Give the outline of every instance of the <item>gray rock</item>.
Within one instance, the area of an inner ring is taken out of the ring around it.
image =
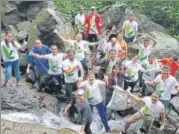
[[[144,15],[142,15],[132,10],[128,5],[124,4],[117,3],[117,4],[111,6],[111,7],[104,10],[103,9],[102,17],[104,18],[105,26],[111,28],[109,27],[115,26],[118,31],[120,30],[122,25],[124,21],[128,19],[128,15],[132,13],[134,14],[136,22],[139,24],[139,32],[144,33],[149,33],[153,31],[157,31],[166,33],[166,32],[165,28],[155,23],[154,23]]]
[[[179,96],[177,96],[173,98],[172,99],[170,102],[170,103],[173,107],[175,112],[178,114],[179,114]]]

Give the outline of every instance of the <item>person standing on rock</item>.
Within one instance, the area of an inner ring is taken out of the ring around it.
[[[128,20],[124,21],[124,22],[122,26],[122,31],[124,39],[127,43],[131,42],[135,41],[133,40],[138,38],[138,24],[135,20],[134,22],[134,16],[135,15],[131,14],[128,16]]]
[[[160,94],[160,99],[163,104],[164,104],[165,110],[166,111],[168,107],[170,99],[171,99],[171,92],[174,87],[177,91],[178,93],[179,91],[179,86],[177,82],[176,78],[175,78],[171,75],[170,74],[170,69],[168,67],[164,67],[162,71],[162,74],[158,75],[155,79],[156,80],[149,81],[145,83],[149,85],[154,85],[152,86],[156,85],[156,89]]]
[[[54,31],[63,43],[69,44],[70,49],[73,49],[75,52],[75,58],[78,59],[81,63],[83,67],[86,72],[88,71],[88,66],[87,61],[85,55],[85,51],[88,51],[89,47],[87,46],[91,46],[98,45],[98,42],[88,42],[84,40],[82,40],[82,35],[83,34],[79,33],[76,35],[76,39],[74,40],[68,40],[61,36],[57,30],[54,30]]]
[[[72,92],[77,90],[77,82],[83,80],[84,74],[83,68],[80,62],[76,59],[75,58],[75,52],[71,49],[67,51],[68,59],[64,60],[62,64],[62,67],[64,72],[65,80],[65,88],[67,99],[67,101],[71,101],[72,99]],[[80,78],[78,74],[78,73],[80,72]]]
[[[97,7],[92,6],[91,9],[91,11],[85,19],[85,35],[88,39],[89,42],[97,42],[98,40],[98,36],[101,34],[103,26],[103,21],[101,16],[97,13],[96,8]],[[94,48],[93,49],[94,51]]]
[[[52,53],[51,54],[41,55],[34,53],[32,53],[32,56],[37,58],[40,59],[47,59],[49,63],[49,67],[48,74],[45,75],[39,86],[38,92],[39,90],[40,92],[42,88],[45,88],[48,84],[48,82],[54,78],[58,81],[55,84],[55,86],[58,86],[58,90],[61,91],[62,87],[62,81],[63,75],[62,64],[63,60],[67,58],[67,56],[66,55],[62,53],[58,53],[58,49],[56,45],[52,45],[51,48]],[[47,87],[49,89],[50,91],[50,87]]]
[[[87,77],[87,80],[78,83],[78,88],[80,89],[84,89],[85,93],[85,97],[87,98],[89,103],[92,109],[94,105],[97,109],[102,122],[105,128],[106,132],[110,132],[111,131],[107,121],[106,109],[103,99],[104,101],[102,94],[103,93],[107,91],[102,91],[100,90],[106,89],[105,86],[105,82],[104,82],[100,80],[95,79],[95,77],[93,73],[91,72],[90,71]]]
[[[41,41],[38,39],[36,39],[34,43],[34,47],[32,49],[29,54],[29,57],[28,64],[26,72],[29,73],[30,73],[30,69],[32,62],[34,65],[34,67],[36,75],[37,82],[38,86],[37,88],[39,88],[41,77],[47,74],[48,72],[49,67],[48,60],[46,59],[41,59],[31,56],[31,53],[40,54],[38,55],[43,55],[50,54],[51,52],[50,48],[47,46],[43,45]]]
[[[16,86],[19,86],[20,78],[20,72],[19,65],[20,67],[19,59],[18,50],[25,51],[26,47],[25,46],[21,46],[18,42],[13,40],[13,36],[12,32],[6,32],[6,34],[5,41],[2,41],[1,44],[1,48],[2,58],[4,62],[5,70],[5,77],[4,84],[1,86],[4,87],[7,85],[8,81],[12,74],[12,69],[13,67],[16,77]]]
[[[81,33],[84,40],[84,25],[85,19],[84,8],[82,7],[79,8],[79,13],[76,15],[75,20],[75,24],[77,31],[77,33]]]
[[[154,119],[159,117],[160,116],[161,116],[162,124],[160,128],[160,130],[162,130],[164,129],[165,121],[165,114],[164,105],[159,101],[160,93],[156,92],[153,93],[152,96],[149,97],[149,96],[142,98],[139,97],[132,94],[133,93],[128,92],[128,95],[132,98],[138,102],[141,102],[145,103],[145,106],[141,108],[138,112],[131,116],[126,122],[124,128],[124,132],[123,130],[122,134],[127,134],[127,131],[131,124],[135,122],[140,119],[142,119],[144,120],[143,127],[145,127],[146,134],[148,134],[150,129],[153,124]]]
[[[90,125],[92,121],[92,112],[89,104],[87,100],[84,95],[84,90],[80,89],[77,92],[77,94],[76,98],[73,99],[68,105],[65,109],[64,114],[64,116],[68,116],[68,110],[73,106],[75,106],[77,109],[80,116],[80,120],[82,124],[82,126],[80,130],[80,133],[78,134],[92,134],[90,127]]]

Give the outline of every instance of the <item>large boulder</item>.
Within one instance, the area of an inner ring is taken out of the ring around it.
[[[119,31],[120,30],[122,25],[124,21],[128,19],[128,17],[131,13],[134,14],[135,18],[135,19],[139,25],[139,32],[144,33],[149,33],[153,31],[166,32],[166,29],[163,27],[153,22],[148,18],[144,15],[138,13],[131,9],[128,5],[119,3],[117,2],[116,4],[111,6],[112,7],[105,8],[100,11],[101,14],[104,19],[105,27],[109,27],[115,26],[117,31]]]
[[[55,33],[53,33],[54,28],[55,29],[58,29],[61,34],[66,37],[70,37],[72,28],[70,24],[66,23],[66,22],[62,15],[51,8],[49,8],[47,9],[42,11],[37,14],[35,19],[30,26],[28,41],[28,48],[31,49],[33,44],[34,40],[38,38],[45,44],[49,46],[54,45],[52,44],[59,45],[60,48],[63,49],[63,46],[61,42],[57,37]]]

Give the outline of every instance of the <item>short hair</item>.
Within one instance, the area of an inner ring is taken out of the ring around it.
[[[52,47],[56,47],[58,49],[57,45],[51,45],[51,49]]]
[[[152,92],[152,96],[153,94],[157,94],[159,98],[161,96],[160,92],[156,90]]]
[[[110,48],[109,53],[113,52],[117,53],[115,49],[111,49]]]
[[[67,52],[67,54],[74,53],[75,55],[75,51],[72,49],[68,49]]]
[[[150,42],[149,39],[144,39],[144,43],[146,41]]]
[[[151,54],[147,57],[150,58],[154,58],[154,55]]]
[[[170,69],[168,66],[164,66],[162,70],[163,71],[169,71]]]
[[[128,17],[133,16],[135,15],[132,13],[131,12],[128,16]]]
[[[88,71],[88,72],[87,76],[94,75],[93,71]]]

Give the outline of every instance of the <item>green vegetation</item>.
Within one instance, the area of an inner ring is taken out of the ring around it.
[[[148,17],[153,21],[163,26],[168,29],[168,30],[171,35],[179,40],[179,1],[148,1],[142,0],[144,1],[139,0],[133,1],[129,1],[123,0],[123,2],[130,6],[136,11],[147,16]],[[109,6],[115,4],[115,1],[91,1],[88,0],[84,1],[81,0],[77,1],[76,0],[66,1],[55,0],[55,4],[58,10],[63,13],[71,16],[74,17],[78,11],[78,9],[81,5],[82,6],[85,8],[86,13],[88,13],[90,9],[91,6],[95,6],[98,9],[104,8],[105,6]]]

